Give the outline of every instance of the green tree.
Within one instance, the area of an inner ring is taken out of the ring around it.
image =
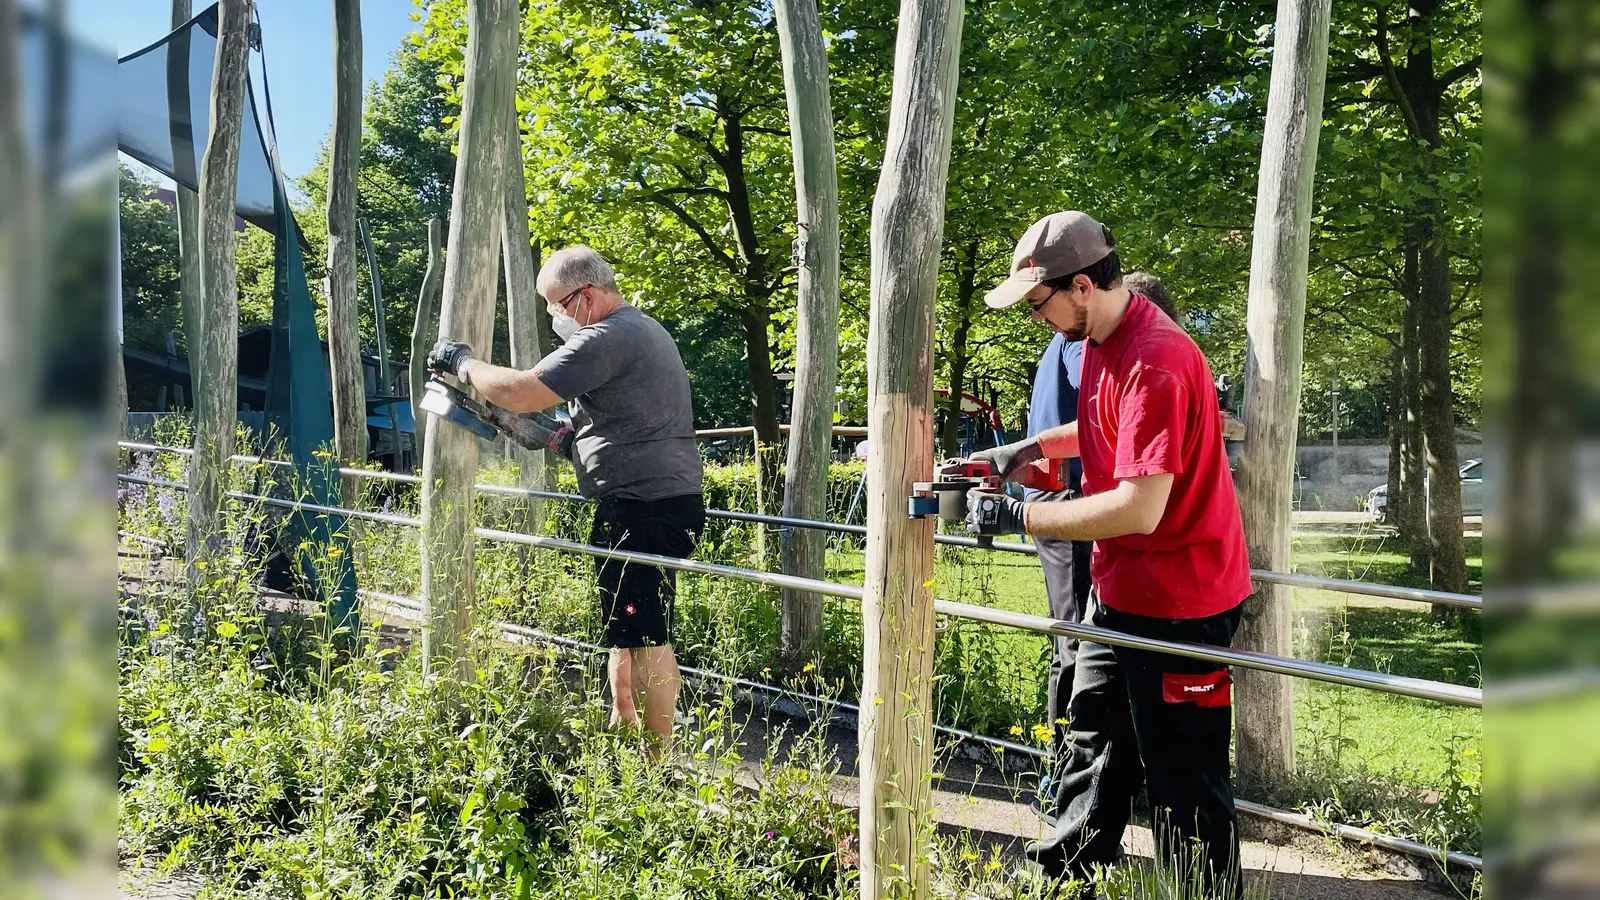
[[[156,183],[137,174],[125,165],[120,167],[120,240],[122,296],[125,344],[159,352],[165,349],[166,336],[169,331],[182,336],[177,223],[173,208],[155,198]]]

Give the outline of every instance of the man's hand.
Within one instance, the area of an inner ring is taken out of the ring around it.
[[[970,533],[988,536],[1026,533],[1026,504],[1006,495],[974,488],[968,491],[966,525]]]
[[[1009,480],[1024,478],[1028,473],[1022,470],[1029,464],[1044,457],[1039,438],[1035,437],[974,453],[970,458],[987,460],[993,464],[998,474]]]
[[[575,433],[571,424],[564,422],[560,428],[552,434],[547,445],[549,451],[569,461],[573,461],[572,450]]]
[[[473,356],[469,345],[464,342],[441,338],[429,353],[425,363],[426,368],[432,372],[459,376],[462,365]]]

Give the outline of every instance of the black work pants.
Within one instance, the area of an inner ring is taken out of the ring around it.
[[[1078,648],[1073,689],[1069,704],[1070,738],[1054,773],[1058,792],[1047,809],[1056,819],[1054,831],[1026,848],[1027,855],[1056,877],[1072,874],[1082,877],[1114,861],[1140,785],[1147,787],[1159,863],[1178,866],[1184,883],[1204,882],[1205,896],[1230,899],[1239,896],[1239,851],[1230,775],[1231,687],[1227,667],[1203,661],[1085,641]],[[1090,623],[1134,635],[1170,641],[1228,646],[1240,622],[1242,607],[1199,619],[1159,619],[1112,610],[1091,598]]]

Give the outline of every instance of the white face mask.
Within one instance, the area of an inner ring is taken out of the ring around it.
[[[554,331],[560,338],[564,342],[568,340],[582,327],[577,320],[559,309],[555,308],[550,310],[552,318],[552,327]]]

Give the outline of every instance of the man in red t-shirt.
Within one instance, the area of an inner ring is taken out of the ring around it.
[[[1060,540],[1092,540],[1093,591],[1087,621],[1118,632],[1167,641],[1228,646],[1251,588],[1241,518],[1224,448],[1214,384],[1206,361],[1192,338],[1145,297],[1126,290],[1110,230],[1080,211],[1049,215],[1029,228],[1016,247],[1010,277],[986,296],[986,303],[997,310],[1026,299],[1035,320],[1047,322],[1069,341],[1086,340],[1077,421],[984,453],[1004,476],[1026,484],[1034,459],[1081,457],[1083,498],[1035,504],[1005,498],[997,524],[979,521],[976,491],[969,496],[969,529],[983,534],[1022,533]],[[1070,737],[1053,782],[1055,794],[1040,801],[1055,823],[1053,833],[1025,850],[1050,873],[1089,875],[1095,866],[1112,864],[1140,784],[1146,785],[1161,853],[1181,873],[1203,873],[1196,886],[1209,897],[1238,896],[1238,845],[1230,777],[1231,681],[1225,665],[1086,641],[1080,646],[1069,709]]]

